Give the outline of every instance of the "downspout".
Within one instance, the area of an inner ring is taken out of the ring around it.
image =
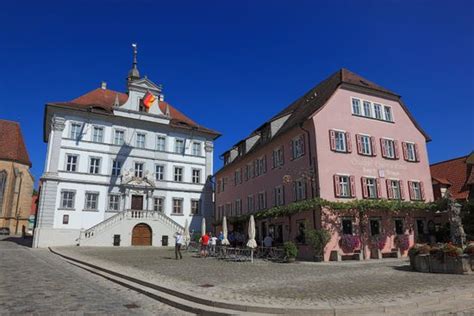
[[[22,178],[23,173],[21,172],[19,172],[20,177],[20,181],[19,186],[17,197],[17,201],[15,214],[16,222],[15,234],[19,233],[18,232],[19,218],[20,216],[18,210],[19,212],[19,203],[21,190],[22,184]]]
[[[311,189],[311,198],[314,199],[314,188],[315,172],[313,164],[313,160],[311,147],[310,136],[311,136],[310,131],[306,129],[303,127],[303,123],[299,124],[300,129],[306,132],[307,138],[308,148],[309,168],[310,172],[311,170],[311,179],[310,183]],[[313,228],[316,229],[316,215],[315,210],[314,208],[312,212],[313,218]]]

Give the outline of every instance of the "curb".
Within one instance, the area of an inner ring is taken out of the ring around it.
[[[174,297],[201,305],[229,310],[229,312],[234,311],[248,313],[280,314],[299,315],[336,315],[364,313],[392,313],[400,310],[402,306],[405,308],[410,308],[428,307],[434,303],[442,303],[456,301],[456,294],[449,297],[439,297],[437,298],[429,297],[430,304],[426,304],[427,297],[421,297],[410,302],[407,302],[402,305],[382,305],[378,306],[362,305],[354,305],[337,307],[319,308],[291,308],[283,306],[277,307],[273,306],[253,305],[245,305],[214,300],[203,298],[148,282],[116,272],[63,254],[49,247],[50,252],[63,258],[100,271],[142,286],[148,288],[161,292]],[[113,279],[103,275],[100,275],[107,279],[138,291],[153,298],[160,300],[156,294],[148,292],[151,295],[146,294],[147,291]],[[465,296],[474,299],[474,292]],[[87,268],[80,267],[92,273],[99,274]],[[163,302],[165,303],[180,308],[173,303]],[[193,311],[201,314],[203,310]]]

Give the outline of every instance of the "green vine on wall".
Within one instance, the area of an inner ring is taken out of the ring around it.
[[[255,219],[278,218],[278,217],[289,216],[297,213],[324,207],[325,208],[337,211],[346,211],[350,210],[362,212],[366,211],[375,210],[394,211],[392,212],[420,210],[435,212],[433,211],[445,210],[445,201],[443,200],[428,203],[419,201],[413,202],[409,202],[397,200],[376,199],[372,200],[354,200],[342,202],[340,201],[330,201],[318,198],[307,200],[294,202],[284,206],[277,206],[264,210],[253,213]],[[231,223],[247,222],[251,214],[246,214],[244,215],[228,218]]]

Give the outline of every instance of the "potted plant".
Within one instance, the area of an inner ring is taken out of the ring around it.
[[[311,245],[314,251],[314,260],[318,262],[324,261],[324,250],[327,244],[331,238],[331,234],[327,230],[321,229],[306,229],[305,234],[307,242]]]
[[[284,243],[283,247],[287,260],[287,262],[294,262],[298,253],[298,249],[294,243],[290,241],[288,241]]]

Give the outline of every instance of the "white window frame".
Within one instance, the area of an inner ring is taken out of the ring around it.
[[[411,189],[413,193],[412,200],[419,201],[423,200],[422,199],[422,197],[420,181],[416,180],[412,180],[411,182],[412,188],[409,189]]]
[[[190,202],[190,215],[200,215],[201,207],[201,200],[199,199],[191,199]],[[194,210],[194,207],[196,203],[197,203],[197,208],[198,209]]]
[[[120,210],[120,195],[118,194],[109,194],[108,203],[108,211],[114,211],[116,212]],[[116,208],[113,206],[116,205]],[[113,199],[117,199],[116,201]]]
[[[352,114],[359,116],[362,116],[361,103],[362,105],[361,99],[357,98],[351,98],[351,102]],[[356,105],[354,101],[356,101],[357,105]],[[355,110],[356,108],[358,109],[357,111]]]
[[[384,120],[390,122],[394,122],[392,107],[390,106],[384,105],[383,108]],[[389,115],[387,115],[387,108],[388,110]]]
[[[392,199],[397,200],[401,200],[401,195],[400,180],[396,179],[389,179],[390,183],[391,190],[392,195]]]
[[[74,210],[75,206],[75,202],[76,190],[64,189],[62,191],[61,189],[60,209]],[[71,206],[65,205],[64,206],[65,202],[69,204],[70,202],[71,204]],[[69,196],[67,197],[63,194],[70,194],[73,196]]]
[[[175,140],[174,153],[180,154],[184,154],[185,152],[185,139],[180,138],[176,138]],[[182,141],[182,147],[181,149],[178,145],[178,143],[181,143]]]
[[[254,195],[248,195],[247,198],[247,211],[249,212],[253,212],[255,209],[255,204]]]
[[[262,191],[257,194],[257,204],[258,210],[261,210],[266,209],[266,192],[264,191]]]
[[[376,178],[372,177],[363,177],[366,179],[364,179],[366,183],[365,184],[367,188],[367,198],[370,199],[375,199],[378,197],[377,186],[377,182]]]
[[[417,161],[416,151],[415,147],[415,143],[411,142],[405,142],[406,146],[407,156],[407,160],[413,162]]]
[[[89,157],[89,169],[88,167],[89,174],[100,174],[101,165],[101,161],[102,161],[101,157]],[[97,165],[93,165],[93,159],[97,161],[98,161]],[[92,169],[93,168],[95,169]]]
[[[372,118],[373,116],[372,102],[367,100],[363,100],[362,107],[363,111],[363,115],[364,117],[368,117]],[[369,112],[368,114],[367,112],[367,108]],[[368,105],[368,107],[365,106]]]
[[[303,156],[305,154],[304,145],[304,137],[302,134],[297,136],[292,139],[292,158],[295,159],[296,159]]]
[[[113,176],[120,176],[122,168],[122,161],[118,159],[112,159],[112,163],[111,174]],[[120,165],[117,168],[116,164]]]
[[[134,176],[139,178],[143,178],[144,174],[145,164],[144,162],[143,162],[138,161],[134,162]],[[137,166],[141,166],[141,168],[137,168]]]
[[[137,132],[136,135],[136,148],[138,148],[142,149],[146,148],[146,133],[141,132]],[[141,139],[143,136],[143,141],[141,141]]]
[[[164,213],[165,202],[165,198],[161,196],[156,196],[158,197],[153,197],[153,210],[157,212],[161,212]]]
[[[174,182],[183,182],[184,178],[184,167],[180,166],[174,166],[173,171],[173,178]],[[179,170],[180,170],[180,172],[176,172]]]
[[[84,210],[91,211],[96,211],[98,210],[99,198],[99,192],[95,192],[87,191],[86,190],[85,195]],[[95,201],[94,199],[89,199],[89,197],[95,197]],[[93,207],[93,203],[95,203],[95,207]]]
[[[104,141],[104,130],[105,130],[103,126],[100,126],[94,125],[92,129],[92,142],[101,143],[105,142]],[[100,133],[96,134],[97,130]]]
[[[77,154],[66,154],[66,163],[65,170],[69,172],[78,172],[79,162],[79,155]],[[69,161],[70,156],[71,158],[75,158],[75,162],[73,163]],[[71,171],[70,169],[71,166]],[[75,170],[72,170],[73,169]]]
[[[116,145],[120,146],[125,144],[125,140],[126,132],[124,129],[114,129],[114,138],[113,142],[115,146]],[[116,137],[119,135],[121,135],[121,137]]]
[[[160,135],[160,134],[156,136],[156,150],[159,151],[163,152],[166,151],[166,145],[167,143],[166,138],[167,140],[166,135]]]
[[[395,159],[395,140],[387,138],[383,138],[383,140],[385,144],[385,151],[386,155],[385,158]]]
[[[192,155],[195,156],[202,156],[202,142],[194,141],[192,143]],[[197,151],[196,150],[196,145],[198,146]]]
[[[335,149],[338,152],[347,152],[346,133],[345,131],[337,130],[332,130],[334,131]],[[342,136],[342,143],[339,142],[338,141],[338,135]],[[340,145],[342,144],[342,148],[339,148],[339,144]]]
[[[372,143],[371,136],[363,134],[358,134],[360,135],[361,149],[361,153],[364,155],[371,156],[373,153]],[[367,141],[365,142],[364,143],[364,138]]]
[[[201,169],[193,168],[192,171],[192,183],[195,184],[200,184],[201,182]],[[197,175],[195,175],[195,172],[197,172]]]
[[[75,122],[71,122],[70,129],[70,138],[76,140],[81,140],[82,138],[82,129],[83,123]],[[78,128],[76,132],[76,127]],[[76,134],[77,132],[77,136]]]
[[[339,191],[340,193],[339,197],[343,197],[346,198],[351,197],[351,190],[350,185],[351,187],[350,180],[350,176],[348,175],[342,175],[338,174],[339,180],[339,184],[338,182],[339,187]],[[345,180],[347,181],[342,181]]]
[[[182,198],[173,198],[172,201],[172,213],[170,214],[183,214],[183,204],[184,199]],[[179,209],[178,210],[178,211],[175,210]]]
[[[155,180],[158,181],[164,181],[165,177],[165,165],[163,164],[155,164]]]
[[[296,180],[295,181],[295,186],[296,200],[298,201],[306,199],[306,188],[305,181],[302,179],[298,179]]]

